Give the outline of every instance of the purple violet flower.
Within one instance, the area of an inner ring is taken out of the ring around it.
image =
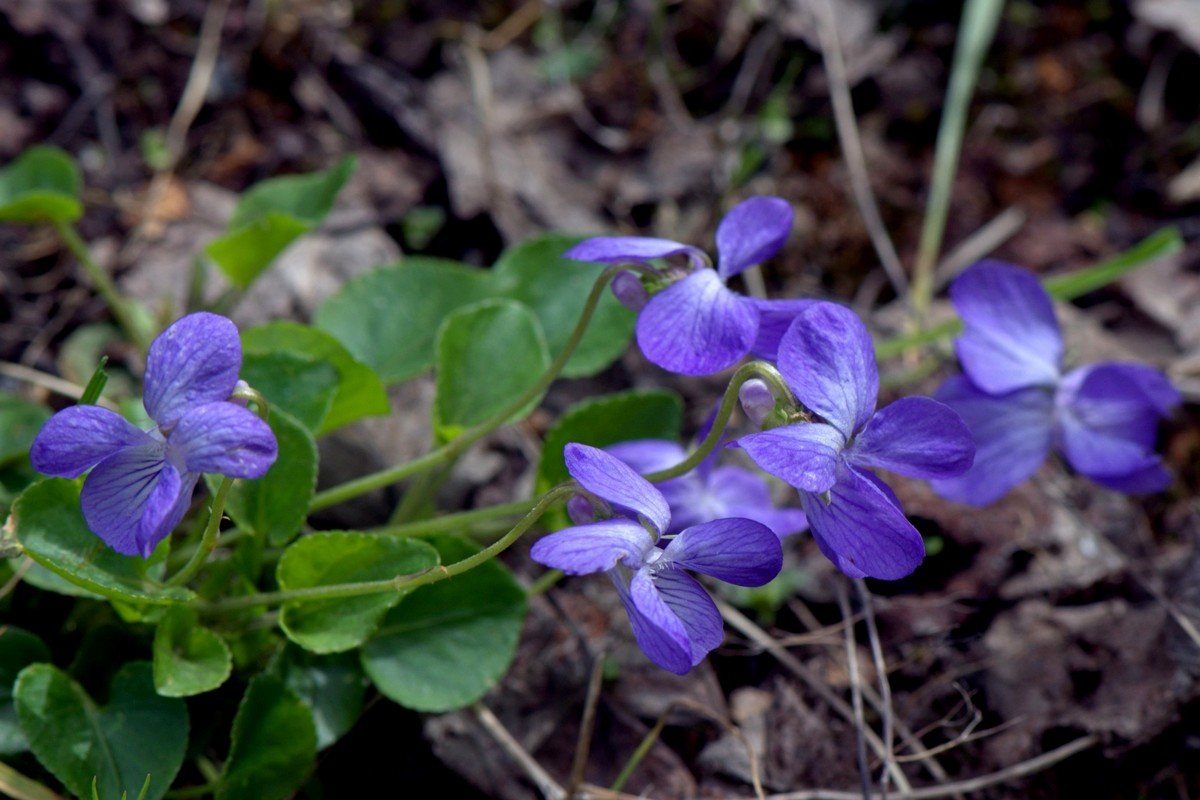
[[[113,549],[121,554],[149,557],[158,543],[180,522],[188,508],[195,485],[202,473],[216,473],[236,478],[261,478],[277,458],[277,442],[271,429],[249,409],[227,400],[237,382],[242,358],[239,335],[231,320],[211,313],[195,313],[179,319],[156,338],[149,348],[145,378],[144,406],[156,427],[144,432],[110,410],[90,405],[76,405],[58,412],[45,423],[30,449],[33,468],[50,476],[74,478],[94,467],[82,486],[81,509],[90,528]]]
[[[706,375],[730,367],[749,353],[774,361],[780,338],[797,312],[812,301],[804,300],[764,300],[746,297],[726,288],[725,281],[776,254],[787,240],[794,219],[790,204],[778,197],[758,196],[745,200],[728,211],[716,230],[717,268],[713,270],[705,253],[696,247],[665,239],[634,236],[590,238],[566,251],[564,257],[587,262],[645,264],[651,260],[685,254],[690,262],[687,268],[668,268],[641,279],[632,273],[620,273],[613,282],[613,291],[621,302],[639,313],[636,330],[639,346],[650,361],[669,371],[690,375]]]
[[[671,526],[671,510],[662,493],[625,463],[597,448],[571,443],[563,450],[568,471],[582,487],[610,504],[617,516],[560,530],[541,538],[530,551],[535,561],[574,575],[608,572],[620,594],[639,646],[654,663],[679,675],[687,672],[723,641],[721,614],[708,594],[685,568],[740,586],[760,586],[772,580],[782,567],[782,549],[778,538],[766,525],[744,518],[720,519],[689,527],[672,537],[665,547],[658,546]]]
[[[1053,447],[1060,451],[1075,470],[1106,487],[1131,494],[1163,490],[1172,479],[1154,450],[1158,419],[1168,416],[1183,398],[1162,373],[1141,364],[1110,362],[1084,366],[1062,374],[1063,342],[1051,299],[1033,273],[1000,261],[983,261],[971,267],[954,281],[949,294],[965,326],[955,345],[964,374],[947,379],[934,395],[960,413],[977,440],[978,452],[972,469],[957,477],[933,481],[932,486],[942,497],[978,506],[990,504],[1036,472]]]
[[[798,315],[779,345],[779,369],[798,401],[824,421],[789,424],[741,437],[736,441],[760,467],[797,488],[813,535],[822,552],[848,576],[899,579],[911,573],[925,557],[922,537],[905,516],[894,493],[867,468],[877,467],[920,478],[945,478],[963,473],[972,463],[974,447],[968,428],[954,411],[927,397],[902,398],[877,412],[878,374],[872,343],[865,326],[851,310],[829,303],[816,301]]]
[[[658,483],[657,488],[666,499],[671,511],[671,523],[664,533],[671,534],[701,523],[728,517],[740,517],[762,523],[781,538],[803,531],[808,527],[804,512],[795,508],[777,508],[771,497],[770,484],[762,475],[735,465],[716,466],[716,451],[692,471],[685,475]],[[687,450],[675,441],[646,439],[622,442],[603,448],[642,475],[675,466],[686,458]]]

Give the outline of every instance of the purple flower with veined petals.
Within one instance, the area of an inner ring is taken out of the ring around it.
[[[614,295],[639,314],[636,330],[639,346],[650,361],[669,371],[691,375],[706,375],[725,369],[750,353],[773,361],[781,337],[796,313],[812,301],[804,300],[764,300],[746,297],[726,288],[725,281],[776,254],[787,240],[794,216],[790,205],[779,197],[756,196],[739,203],[724,216],[716,231],[717,269],[711,269],[705,253],[696,247],[665,239],[646,237],[599,237],[585,240],[564,253],[565,258],[610,264],[637,263],[679,255],[688,256],[689,269],[665,269],[641,281],[631,273],[620,273],[613,282]]]
[[[30,449],[33,468],[50,476],[74,478],[94,467],[81,488],[81,509],[90,529],[120,554],[149,557],[158,543],[170,533],[187,511],[194,488],[202,473],[216,473],[235,478],[261,478],[277,458],[277,442],[269,426],[247,408],[227,400],[237,383],[242,358],[239,334],[230,319],[203,312],[182,317],[159,335],[149,347],[145,379],[144,406],[156,427],[144,432],[110,410],[90,405],[76,405],[58,412],[45,423]]]
[[[671,526],[671,510],[662,493],[622,461],[596,448],[571,442],[563,451],[569,474],[585,489],[610,504],[617,516],[568,528],[545,536],[532,547],[531,556],[540,563],[574,575],[608,572],[621,595],[639,646],[654,663],[676,674],[685,674],[721,643],[723,636],[721,616],[709,594],[685,569],[743,586],[760,586],[772,580],[782,568],[782,552],[778,537],[761,523],[741,518],[720,519],[688,527],[673,537],[665,547],[659,546],[660,538]]]
[[[665,533],[672,534],[691,526],[721,518],[740,517],[763,523],[781,538],[803,531],[808,527],[804,511],[794,508],[777,508],[773,502],[768,481],[760,474],[735,465],[716,466],[715,452],[689,473],[657,484],[658,489],[666,499],[671,510],[671,522]],[[687,452],[683,446],[673,441],[645,439],[620,442],[603,449],[643,475],[675,466],[686,458]]]
[[[1103,486],[1127,493],[1155,492],[1164,489],[1172,479],[1154,451],[1157,423],[1183,399],[1162,373],[1143,365],[1113,362],[1084,366],[1062,375],[1063,342],[1051,299],[1035,276],[1020,267],[997,261],[983,261],[966,270],[952,285],[949,294],[965,326],[956,346],[964,374],[949,378],[934,395],[960,413],[977,440],[978,451],[974,466],[961,476],[932,482],[935,490],[946,498],[978,506],[989,505],[1037,471],[1053,447],[1059,450],[1075,470]]]
[[[952,409],[927,397],[905,397],[876,412],[879,379],[871,339],[863,323],[850,310],[831,303],[815,302],[797,316],[779,345],[779,370],[798,401],[824,421],[789,424],[741,437],[737,442],[761,468],[798,488],[812,534],[822,552],[848,576],[899,579],[911,573],[925,557],[922,537],[905,516],[896,497],[868,468],[877,467],[918,478],[943,478],[961,474],[971,465],[975,447],[966,425]]]

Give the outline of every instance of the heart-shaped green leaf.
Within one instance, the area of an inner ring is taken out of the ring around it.
[[[184,697],[203,693],[221,686],[231,674],[232,658],[229,648],[219,635],[199,625],[197,615],[193,609],[181,606],[169,609],[157,626],[153,643],[153,672],[156,691],[161,695],[171,697]]]
[[[0,754],[7,755],[23,752],[28,749],[28,743],[17,718],[13,695],[14,684],[18,674],[30,664],[50,661],[50,651],[37,636],[19,628],[6,626],[0,629]]]
[[[262,354],[247,353],[244,357],[240,375],[247,383],[266,397],[272,410],[280,409],[290,414],[314,434],[320,429],[331,408],[339,380],[338,372],[330,363],[286,352],[276,352]]]
[[[439,564],[438,552],[424,541],[349,531],[313,533],[292,544],[284,553],[277,567],[276,578],[281,589],[289,590],[341,584],[388,580],[429,570]],[[281,609],[280,624],[289,638],[306,649],[321,653],[344,651],[359,645],[374,632],[382,616],[403,597],[399,590],[358,596],[310,602],[287,603]]]
[[[450,579],[416,589],[387,614],[378,632],[361,649],[363,668],[381,692],[399,704],[421,711],[440,712],[460,708],[479,699],[502,678],[514,656],[526,609],[526,593],[504,566],[494,559]],[[445,565],[457,562],[479,551],[473,545],[452,537],[431,538]]]
[[[80,482],[63,479],[47,479],[31,486],[14,503],[12,514],[17,538],[28,556],[40,565],[77,586],[108,598],[133,603],[168,604],[186,602],[195,595],[183,587],[166,587],[149,576],[148,569],[162,559],[145,560],[121,555],[108,548],[101,539],[89,530],[80,510],[79,502]]]
[[[632,390],[589,399],[571,406],[546,435],[537,474],[537,491],[542,492],[569,478],[563,456],[563,448],[572,441],[601,448],[617,442],[639,439],[656,439],[679,440],[682,423],[682,403],[677,394],[665,391]]]
[[[27,454],[35,436],[50,415],[50,411],[43,406],[29,402],[8,393],[0,393],[0,465],[4,465],[20,458]]]
[[[319,225],[329,213],[339,192],[355,168],[355,159],[348,156],[327,170],[304,175],[292,175],[268,179],[253,186],[242,196],[231,218],[228,233],[209,243],[205,251],[237,288],[246,288],[297,238]]]
[[[248,354],[262,355],[274,353],[285,353],[327,362],[338,372],[338,385],[329,411],[317,433],[322,434],[364,417],[389,414],[391,410],[383,383],[373,369],[357,359],[333,336],[322,330],[293,322],[277,321],[242,332],[243,350]]]
[[[452,261],[420,257],[408,257],[400,265],[381,268],[351,281],[321,307],[316,314],[316,325],[333,335],[356,357],[372,367],[388,383],[400,382],[429,368],[434,363],[436,335],[443,320],[457,308],[489,297],[490,287],[487,272]]]
[[[263,537],[271,546],[281,546],[292,539],[305,521],[316,484],[317,470],[317,450],[313,437],[297,420],[282,410],[271,410],[269,424],[277,438],[279,450],[277,460],[262,478],[240,482],[229,493],[226,507],[231,517],[240,525]],[[214,486],[221,479],[210,476],[210,486]]]
[[[351,729],[361,714],[368,681],[362,670],[357,654],[348,652],[328,655],[316,655],[290,643],[279,651],[267,671],[280,678],[309,709],[313,716],[319,750],[328,747]]]
[[[282,800],[291,796],[306,779],[315,759],[316,737],[313,719],[306,705],[276,677],[260,674],[250,681],[233,723],[230,752],[216,794],[217,800]]]
[[[489,419],[516,400],[539,380],[550,364],[550,356],[537,318],[522,304],[509,300],[487,300],[456,311],[447,317],[439,334],[437,343],[436,396],[434,406],[435,429],[442,440],[452,439],[465,429]],[[540,396],[533,399],[512,417],[519,418],[529,413],[540,400]]]
[[[99,706],[70,676],[50,664],[33,664],[20,672],[14,690],[18,717],[36,759],[78,797],[91,797],[93,780],[100,798],[138,797],[149,775],[145,800],[157,800],[166,793],[183,761],[188,737],[188,714],[183,700],[158,696],[154,689],[151,666],[143,661],[124,665],[112,680],[107,705]]]
[[[583,238],[560,234],[549,234],[524,241],[506,250],[491,270],[494,293],[521,301],[532,310],[542,325],[551,355],[556,356],[562,351],[578,322],[591,288],[607,265],[575,261],[563,258],[561,254]],[[604,291],[586,331],[562,373],[567,378],[593,375],[611,364],[626,348],[634,328],[636,315],[617,301],[610,291]]]
[[[81,180],[79,170],[71,156],[58,148],[38,146],[30,149],[0,171],[0,221],[29,223],[36,222],[69,222],[78,219],[83,212],[79,198]]]

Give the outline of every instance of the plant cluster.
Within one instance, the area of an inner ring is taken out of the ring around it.
[[[282,321],[240,331],[220,313],[199,309],[167,324],[118,292],[82,245],[71,223],[80,216],[78,171],[64,153],[38,148],[0,172],[0,220],[53,225],[93,278],[131,340],[146,346],[140,406],[132,394],[103,407],[104,363],[78,400],[54,413],[11,398],[2,412],[25,423],[19,448],[4,451],[7,568],[38,591],[70,595],[133,630],[151,658],[122,665],[102,706],[34,633],[10,626],[0,633],[0,743],[7,755],[28,751],[69,790],[79,796],[160,798],[173,786],[189,752],[204,785],[187,787],[225,799],[286,797],[304,781],[316,754],[354,726],[368,682],[390,700],[419,711],[446,711],[476,702],[504,676],[520,635],[528,591],[496,557],[540,526],[553,529],[532,543],[533,560],[571,575],[606,573],[617,589],[638,644],[654,664],[684,675],[723,641],[722,614],[697,575],[746,588],[773,581],[806,528],[827,559],[849,578],[900,579],[921,566],[925,543],[876,469],[926,480],[947,499],[987,505],[1033,474],[1053,447],[1077,471],[1118,492],[1159,491],[1170,481],[1154,449],[1156,426],[1180,400],[1162,374],[1137,364],[1098,364],[1062,372],[1063,351],[1050,294],[1029,272],[988,261],[963,272],[949,291],[964,328],[955,345],[964,375],[950,378],[933,397],[906,396],[880,408],[876,345],[859,317],[843,305],[812,299],[761,299],[736,293],[727,283],[781,251],[792,228],[792,208],[780,197],[753,197],[734,206],[716,228],[716,267],[699,247],[656,238],[547,236],[516,246],[489,270],[415,256],[352,281],[318,311],[314,326]],[[691,447],[681,444],[681,403],[672,393],[636,391],[590,399],[565,412],[545,438],[534,497],[477,509],[436,512],[430,498],[441,478],[476,441],[532,412],[556,378],[595,375],[620,356],[633,335],[647,359],[669,372],[705,376],[734,368],[721,402]],[[227,309],[293,240],[320,222],[354,165],[349,160],[323,173],[270,180],[246,193],[224,235],[203,250],[228,287],[216,306]],[[369,416],[390,413],[385,388],[434,369],[433,449],[415,459],[317,491],[317,438]],[[315,530],[312,514],[407,479],[407,493],[389,522],[369,531]],[[233,680],[245,686],[226,750],[214,747],[211,730],[190,730],[187,697],[202,696]],[[799,509],[776,503],[771,476],[798,491]],[[1060,297],[1092,284],[1094,273],[1078,277]],[[729,429],[739,404],[746,424]]]

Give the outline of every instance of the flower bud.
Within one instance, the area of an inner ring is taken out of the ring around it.
[[[754,378],[743,383],[739,390],[739,399],[743,410],[748,419],[756,425],[761,426],[769,414],[775,409],[776,401],[768,385],[760,379]]]
[[[568,515],[572,522],[576,525],[580,525],[592,522],[595,518],[595,510],[593,504],[587,497],[580,495],[574,495],[567,500],[566,507]]]
[[[614,278],[611,285],[613,293],[622,304],[634,312],[638,312],[645,306],[649,299],[649,295],[639,276],[635,272],[624,271],[617,274]]]

